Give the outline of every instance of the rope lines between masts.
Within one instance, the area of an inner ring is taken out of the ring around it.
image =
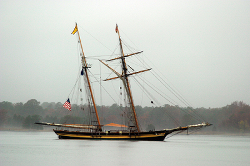
[[[128,114],[121,108],[123,107],[120,107],[119,104],[112,96],[105,87],[101,84],[100,84],[100,80],[97,79],[93,74],[93,72],[92,74],[89,70],[89,74],[93,75],[91,76],[97,81],[95,82],[99,82],[99,83],[101,87],[101,89],[103,89],[109,96],[113,101],[113,102],[119,106],[119,109],[124,115],[124,116]],[[116,94],[117,96],[119,95],[117,94]],[[114,89],[114,84],[113,87]]]

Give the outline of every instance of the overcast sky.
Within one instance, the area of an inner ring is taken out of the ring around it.
[[[0,0],[0,67],[1,71],[0,86],[0,101],[19,102],[26,102],[30,99],[36,99],[41,102],[64,102],[74,84],[76,77],[75,69],[77,65],[77,42],[75,36],[70,34],[74,28],[76,21],[78,24],[86,56],[103,55],[111,54],[117,43],[117,35],[114,30],[117,23],[123,36],[127,36],[136,46],[140,50],[164,73],[168,81],[195,107],[222,107],[234,101],[242,101],[250,105],[250,1],[242,0],[213,0],[190,1],[184,0],[167,0],[161,1],[131,0],[119,1],[115,0],[105,1],[86,0],[82,1],[55,0],[51,1],[13,0]],[[102,103],[107,106],[113,103]],[[97,41],[97,45],[91,37]]]

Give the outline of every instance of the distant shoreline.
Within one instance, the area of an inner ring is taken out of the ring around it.
[[[215,131],[199,131],[197,132],[191,132],[187,134],[189,135],[221,135],[236,136],[250,136],[250,133],[246,133],[232,132]],[[186,132],[184,132],[180,134],[184,135],[188,133]]]
[[[28,132],[46,132],[53,131],[53,128],[47,128],[47,127],[41,130],[33,129],[27,129],[16,127],[0,127],[0,131],[13,131]]]

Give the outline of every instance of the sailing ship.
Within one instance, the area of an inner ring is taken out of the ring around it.
[[[125,90],[128,102],[128,125],[119,125],[123,127],[122,129],[104,131],[103,129],[104,125],[102,125],[99,117],[95,100],[91,83],[89,76],[89,65],[84,54],[83,48],[77,24],[76,24],[72,34],[78,33],[78,40],[80,44],[81,54],[81,74],[84,78],[85,85],[86,89],[88,105],[90,116],[90,124],[85,125],[83,124],[59,124],[43,122],[37,122],[36,124],[42,125],[55,126],[58,128],[52,130],[58,135],[59,139],[80,139],[103,140],[136,140],[159,141],[163,141],[167,135],[180,131],[184,131],[193,128],[200,128],[212,125],[204,122],[203,123],[181,127],[171,128],[173,129],[167,129],[147,131],[142,131],[139,124],[138,120],[131,88],[129,78],[132,74],[133,75],[151,70],[152,69],[147,69],[135,72],[128,72],[128,67],[130,67],[126,62],[126,58],[131,56],[137,54],[141,53],[142,51],[125,55],[122,42],[117,23],[116,26],[115,31],[118,35],[119,43],[120,56],[106,61],[113,61],[120,60],[121,68],[121,74],[112,68],[106,63],[102,60],[98,60],[114,73],[117,77],[110,78],[105,80],[105,81],[117,79],[120,79],[122,83]],[[70,100],[68,99],[63,106],[69,110],[71,110]]]

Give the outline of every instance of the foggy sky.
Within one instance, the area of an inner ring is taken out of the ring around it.
[[[172,0],[164,1],[142,1],[137,0],[129,1],[96,1],[92,0],[80,1],[59,1],[0,0],[0,67],[1,71],[0,86],[0,101],[19,102],[26,102],[30,99],[36,99],[41,102],[64,102],[76,79],[77,63],[77,42],[76,37],[70,34],[77,22],[80,28],[83,45],[86,56],[105,55],[110,55],[117,44],[117,34],[115,34],[115,23],[119,25],[121,35],[126,36],[149,58],[166,77],[169,82],[195,107],[222,107],[234,101],[242,101],[250,105],[250,1],[236,0],[238,1],[224,0],[212,1],[208,0],[200,1]],[[111,105],[112,101],[108,103],[103,105]]]

